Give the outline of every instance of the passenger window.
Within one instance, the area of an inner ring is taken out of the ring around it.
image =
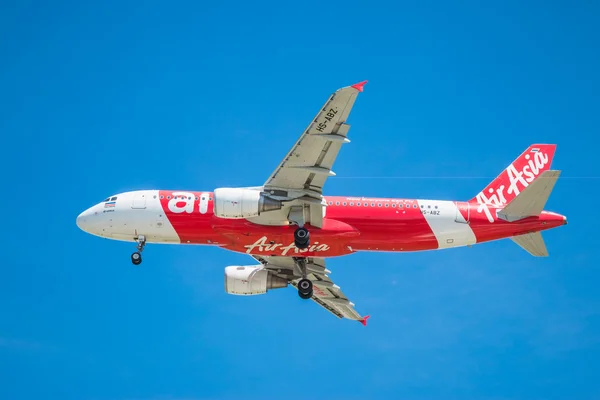
[[[382,207],[382,204],[380,203],[378,203],[378,207]]]
[[[339,206],[340,204],[340,203],[338,200],[335,204],[337,205],[335,206]]]
[[[331,201],[329,201],[329,205],[333,205],[333,202]]]
[[[160,199],[163,199],[164,197],[164,195],[162,195],[161,194]]]
[[[167,196],[167,199],[170,199],[171,197],[172,196]]]
[[[413,208],[417,208],[417,205],[415,204],[413,204]]]
[[[389,204],[386,203],[385,206],[387,209],[389,206]]]
[[[357,203],[357,206],[360,207],[361,205],[361,203]]]
[[[353,206],[355,204],[352,202],[351,201],[350,206]]]
[[[374,207],[376,205],[373,203],[371,203],[371,207]]]
[[[343,206],[346,206],[348,204],[345,202],[343,202]]]
[[[394,209],[396,207],[396,203],[393,203],[392,206]]]

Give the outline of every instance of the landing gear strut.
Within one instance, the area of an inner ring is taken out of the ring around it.
[[[304,249],[309,247],[310,243],[310,235],[309,231],[305,228],[304,227],[300,227],[295,230],[294,234],[294,238],[295,246],[299,249]]]
[[[299,280],[297,285],[298,289],[299,296],[303,299],[310,299],[313,294],[313,285],[311,281],[307,279],[306,262],[306,258],[294,258],[295,263],[299,270],[303,278]]]
[[[142,257],[141,253],[143,250],[146,244],[146,240],[145,236],[141,235],[140,235],[135,239],[137,243],[137,251],[131,254],[131,260],[134,265],[140,265],[142,261]]]

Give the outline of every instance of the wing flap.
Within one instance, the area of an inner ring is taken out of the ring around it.
[[[247,218],[254,223],[264,225],[284,225],[290,221],[302,225],[306,223],[318,228],[322,227],[326,204],[313,204],[322,201],[323,187],[328,177],[336,175],[332,169],[342,145],[350,142],[346,137],[350,128],[346,121],[353,107],[358,93],[363,91],[365,82],[339,89],[333,93],[282,161],[264,184],[262,188],[273,196],[278,196],[282,200],[290,201],[286,207],[279,211],[266,212],[257,217]],[[300,220],[290,219],[289,213],[292,208],[296,208],[295,215],[301,215]]]
[[[331,272],[325,267],[325,258],[311,257],[307,257],[307,267],[308,277],[313,283],[313,295],[310,299],[337,317],[360,321],[364,323],[367,317],[362,317],[354,308],[354,304],[347,298],[338,285],[333,282],[327,274]],[[297,288],[297,284],[300,279],[299,270],[298,272],[292,257],[268,256],[252,256],[258,261],[262,263],[266,268],[274,271],[278,276],[286,278],[291,285]]]
[[[342,144],[349,142],[346,138],[350,127],[346,122],[358,94],[362,86],[355,85],[342,88],[333,93],[278,167],[267,180],[264,185],[266,189],[303,190],[310,190],[320,193],[327,178],[330,174],[323,174],[318,171],[331,171]]]

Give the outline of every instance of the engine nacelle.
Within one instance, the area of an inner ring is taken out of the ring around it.
[[[268,197],[262,191],[240,188],[219,188],[214,190],[214,215],[221,218],[230,219],[238,219],[254,217],[259,215],[263,212],[278,210],[282,208],[282,202]]]
[[[288,281],[275,275],[266,269],[261,265],[256,266],[229,266],[225,268],[225,289],[227,293],[237,295],[253,295],[264,294],[270,289],[284,288],[288,286]]]

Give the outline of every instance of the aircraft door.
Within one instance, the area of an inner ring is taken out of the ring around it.
[[[132,209],[145,209],[146,207],[146,192],[141,191],[139,192],[135,192],[134,195],[132,202]]]
[[[468,202],[455,202],[456,207],[456,211],[455,222],[468,224],[470,221],[470,206]]]

